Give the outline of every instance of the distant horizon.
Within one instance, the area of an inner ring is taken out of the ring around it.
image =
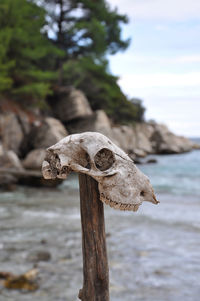
[[[194,139],[195,141],[196,139],[199,140],[200,140],[200,136],[198,137],[187,137],[192,140]]]
[[[200,106],[200,39],[198,39],[200,28],[200,19],[199,15],[200,7],[200,1],[190,0],[169,0],[167,3],[160,0],[107,0],[111,7],[117,7],[119,12],[127,14],[130,20],[129,24],[123,27],[123,37],[131,37],[132,42],[127,51],[109,57],[110,63],[110,68],[113,74],[119,76],[119,84],[125,94],[132,98],[139,98],[143,100],[143,104],[146,109],[146,119],[153,119],[157,122],[165,123],[175,134],[191,137],[200,137],[200,118],[199,118]]]

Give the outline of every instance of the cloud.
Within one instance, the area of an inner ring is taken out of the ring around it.
[[[200,72],[191,72],[187,73],[183,73],[179,74],[175,73],[161,73],[139,74],[134,74],[129,73],[125,74],[120,78],[119,82],[120,86],[122,86],[125,91],[130,91],[135,87],[138,89],[148,88],[165,87],[193,87],[200,86]]]
[[[182,63],[199,63],[200,61],[200,55],[189,55],[185,56],[182,56],[178,57],[176,61]]]
[[[121,60],[124,64],[128,64],[128,67],[129,65],[138,63],[141,64],[147,64],[151,61],[151,64],[158,64],[162,63],[166,65],[167,64],[183,64],[200,63],[200,55],[196,54],[186,55],[176,55],[169,57],[171,56],[164,56],[158,55],[160,56],[148,55],[143,55],[135,54],[130,51],[128,51],[125,55],[123,54],[118,54],[118,56],[115,63],[119,62]],[[115,58],[112,58],[114,62]]]
[[[167,123],[170,128],[177,133],[192,136],[199,136],[200,130],[200,122],[199,118],[200,106],[200,43],[198,37],[200,29],[200,0],[106,0],[114,7],[118,7],[119,12],[129,15],[130,23],[123,28],[123,35],[133,36],[133,42],[128,51],[110,58],[111,71],[115,74],[120,75],[119,84],[124,92],[131,97],[138,97],[142,99],[146,108],[146,117],[148,118]]]
[[[198,0],[140,0],[108,0],[112,7],[118,7],[120,12],[128,14],[132,18],[136,20],[140,19],[141,20],[166,20],[181,21],[195,19],[199,20],[200,8],[200,1]]]

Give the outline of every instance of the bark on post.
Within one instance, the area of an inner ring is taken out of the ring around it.
[[[92,178],[84,174],[79,174],[80,196],[81,215],[82,231],[82,241],[83,263],[83,287],[79,293],[79,298],[83,301],[109,301],[109,274],[107,257],[106,246],[105,230],[104,217],[104,212],[103,203],[100,201],[98,187],[98,183]]]

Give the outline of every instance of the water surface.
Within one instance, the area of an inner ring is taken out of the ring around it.
[[[147,203],[142,205],[137,213],[117,211],[105,206],[107,242],[110,272],[110,285],[111,301],[199,301],[200,291],[200,184],[200,151],[195,151],[187,154],[167,156],[155,156],[159,163],[139,166],[150,178],[161,203],[157,206]],[[23,273],[37,265],[39,272],[39,290],[31,293],[7,290],[0,284],[0,301],[70,301],[77,300],[78,292],[82,285],[82,269],[81,236],[78,183],[76,176],[72,175],[62,186],[55,190],[19,187],[15,192],[0,192],[0,271],[7,271],[18,274]],[[48,251],[52,258],[48,261],[32,262],[31,256],[40,251]]]

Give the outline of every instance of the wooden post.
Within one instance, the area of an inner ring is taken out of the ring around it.
[[[79,292],[79,298],[83,301],[109,301],[109,274],[107,257],[106,246],[105,230],[104,217],[104,211],[103,204],[99,198],[98,183],[92,178],[84,174],[79,174],[80,196],[81,217],[82,231],[82,242],[83,264],[83,288]]]

